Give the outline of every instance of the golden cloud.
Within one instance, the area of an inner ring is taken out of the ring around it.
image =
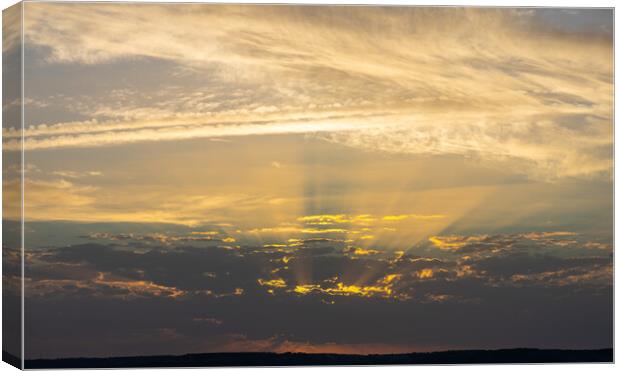
[[[131,58],[147,58],[170,61],[198,74],[211,73],[221,85],[235,90],[240,77],[247,84],[264,90],[263,101],[236,103],[228,97],[215,97],[206,104],[217,105],[226,99],[233,107],[225,111],[192,110],[175,105],[179,97],[171,95],[168,106],[99,107],[86,113],[90,120],[26,126],[25,145],[27,150],[113,145],[139,142],[248,135],[315,133],[324,140],[360,149],[420,155],[457,155],[540,179],[610,174],[612,165],[613,56],[611,35],[604,32],[566,33],[539,23],[531,10],[518,9],[338,7],[276,6],[174,5],[56,4],[30,3],[26,5],[25,36],[28,44],[49,49],[48,63],[83,63],[95,68],[97,64]],[[19,132],[4,131],[6,149],[19,150]],[[109,118],[114,112],[122,112],[130,119]]]

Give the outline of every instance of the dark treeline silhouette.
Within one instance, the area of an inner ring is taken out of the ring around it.
[[[25,364],[26,368],[79,368],[152,367],[200,367],[233,366],[293,366],[316,365],[373,365],[406,364],[470,364],[493,363],[532,363],[613,362],[613,349],[583,350],[558,350],[524,349],[484,350],[466,350],[384,355],[311,354],[305,353],[261,353],[257,352],[237,353],[212,353],[177,355],[93,358],[40,359],[26,360]]]

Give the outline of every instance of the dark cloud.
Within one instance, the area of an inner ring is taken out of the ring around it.
[[[611,265],[611,259],[601,257],[561,258],[540,254],[534,255],[523,253],[514,253],[506,256],[484,258],[474,262],[471,266],[476,270],[481,271],[492,277],[505,278],[515,275],[527,275],[576,269],[590,271],[606,267]]]
[[[522,346],[564,347],[607,346],[611,343],[611,257],[600,253],[600,249],[582,248],[580,256],[561,256],[553,249],[533,254],[519,246],[527,241],[545,240],[552,247],[559,234],[538,234],[468,238],[474,242],[466,249],[441,258],[425,254],[404,253],[400,255],[386,252],[362,256],[350,253],[338,240],[310,239],[284,249],[246,245],[242,247],[204,246],[153,246],[133,250],[125,245],[92,243],[36,250],[30,253],[27,268],[27,336],[29,357],[49,357],[81,355],[181,353],[218,350],[287,349],[294,344],[388,344],[393,347],[499,347]],[[505,250],[494,248],[504,242]],[[578,321],[578,326],[565,326]]]

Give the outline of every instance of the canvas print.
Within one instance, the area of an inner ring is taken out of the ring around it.
[[[19,368],[73,368],[296,365],[594,362],[613,362],[613,8],[536,8],[140,3],[23,2],[3,11],[3,359]]]

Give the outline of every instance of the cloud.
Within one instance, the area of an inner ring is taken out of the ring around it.
[[[611,167],[611,140],[608,114],[604,120],[601,116],[585,116],[577,129],[564,126],[570,119],[560,112],[554,117],[529,117],[518,114],[505,113],[494,117],[482,117],[478,114],[478,118],[430,116],[418,119],[412,118],[408,124],[390,126],[357,131],[325,133],[324,138],[332,142],[365,149],[395,153],[407,153],[417,155],[453,155],[464,156],[484,165],[499,168],[509,164],[516,173],[526,174],[536,179],[551,180],[564,177],[577,177],[608,174]],[[590,130],[586,139],[582,130]]]
[[[223,321],[216,318],[206,317],[200,317],[192,319],[197,322],[203,322],[210,323],[216,325],[220,325],[224,322]]]
[[[346,247],[348,251],[355,255],[373,254],[377,252],[376,247],[386,248],[385,245],[394,246],[398,244],[399,233],[410,233],[412,222],[417,226],[435,226],[435,221],[447,218],[441,214],[404,214],[396,218],[392,215],[385,216],[365,213],[342,214],[322,214],[298,216],[292,221],[284,221],[278,225],[264,225],[244,230],[240,234],[241,238],[247,238],[252,244],[259,240],[265,242],[263,246],[280,251],[285,251],[296,248],[324,242],[335,243]]]
[[[84,112],[90,120],[27,127],[26,146],[30,150],[127,144],[136,142],[249,135],[313,133],[324,140],[364,150],[421,155],[461,155],[483,165],[504,168],[539,179],[551,180],[566,177],[610,176],[611,170],[613,84],[611,34],[597,27],[568,32],[549,22],[542,22],[536,10],[440,8],[231,6],[186,4],[177,9],[164,5],[143,4],[118,7],[111,4],[27,4],[26,37],[29,45],[47,51],[47,64],[80,63],[94,70],[103,63],[131,61],[137,65],[146,60],[170,61],[192,77],[208,76],[209,94],[197,94],[168,90],[155,107],[138,88],[137,95],[146,97],[128,106],[88,107]],[[18,143],[9,139],[5,148],[18,150]],[[161,86],[170,85],[163,76]],[[6,138],[18,134],[6,131]]]
[[[597,242],[584,240],[585,236],[581,236],[577,233],[568,231],[548,231],[546,232],[534,232],[510,234],[484,235],[473,235],[463,236],[459,235],[439,236],[430,236],[428,240],[434,248],[459,253],[472,254],[499,253],[517,251],[523,251],[552,248],[566,251],[572,248],[581,248],[610,246],[603,244],[599,245]]]
[[[82,172],[66,170],[60,170],[52,172],[52,175],[58,176],[66,178],[79,178],[86,177],[101,176],[102,174],[101,172],[97,171],[86,171]]]
[[[3,11],[3,24],[2,28],[3,38],[2,50],[4,54],[15,50],[21,47],[22,34],[22,30],[20,26],[22,22],[22,5],[17,5],[19,6],[9,7]]]
[[[25,212],[29,212],[29,218],[35,219],[39,218],[51,220],[62,219],[62,216],[74,212],[80,213],[85,208],[93,205],[95,199],[92,194],[97,191],[97,187],[86,185],[80,185],[63,179],[57,180],[42,180],[25,178],[24,188],[28,190],[28,194],[25,198]],[[3,182],[3,188],[6,193],[3,197],[10,202],[16,205],[20,204],[21,195],[19,185],[20,180],[9,180]],[[20,209],[8,208],[3,217],[9,219],[20,219]]]
[[[32,286],[33,293],[46,286],[60,290],[73,284],[80,288],[102,286],[127,291],[130,296],[145,292],[170,296],[201,295],[224,295],[235,292],[260,292],[262,288],[271,293],[293,295],[384,297],[402,300],[422,300],[419,283],[430,280],[446,284],[475,277],[485,285],[524,285],[610,284],[611,260],[604,250],[592,249],[582,240],[572,243],[574,252],[566,257],[566,246],[557,243],[556,236],[575,236],[567,232],[532,232],[518,235],[465,236],[447,239],[431,238],[433,245],[440,241],[448,246],[456,255],[439,257],[431,250],[412,248],[410,253],[395,254],[383,249],[368,249],[351,247],[339,240],[325,238],[301,240],[293,240],[289,243],[261,246],[246,244],[239,246],[226,246],[221,239],[227,234],[223,232],[215,236],[167,234],[143,235],[98,233],[88,237],[97,241],[109,241],[110,245],[88,244],[32,251],[29,276],[41,282]],[[202,242],[213,242],[206,245],[197,245]]]
[[[577,257],[564,259],[544,254],[511,253],[507,255],[487,257],[473,262],[472,268],[479,271],[497,281],[511,281],[515,283],[536,282],[547,285],[564,285],[579,282],[585,282],[592,284],[597,281],[602,282],[609,282],[612,266],[608,257]]]
[[[323,131],[356,130],[369,125],[380,125],[374,120],[360,120],[353,117],[349,119],[314,119],[310,121],[286,121],[274,122],[267,125],[263,124],[244,123],[223,125],[217,124],[202,124],[203,120],[189,120],[177,119],[160,121],[154,128],[149,128],[149,124],[142,128],[145,124],[131,121],[121,125],[132,129],[122,131],[122,136],[115,129],[116,124],[108,125],[104,123],[97,128],[99,132],[89,134],[90,128],[83,132],[78,129],[67,129],[64,124],[58,124],[63,131],[72,130],[68,135],[46,135],[46,130],[35,129],[45,134],[39,135],[31,135],[27,128],[24,134],[24,146],[26,150],[48,149],[72,147],[82,148],[126,144],[148,141],[175,140],[181,140],[199,138],[215,138],[254,135],[295,134],[317,133]],[[21,149],[20,139],[7,140],[4,146],[8,151],[17,151]],[[8,133],[7,137],[15,136],[18,134]],[[79,127],[88,123],[79,123]]]
[[[369,214],[348,215],[346,214],[338,214],[334,215],[327,214],[323,215],[310,215],[299,217],[297,220],[304,223],[308,225],[328,225],[347,224],[370,225],[376,220],[375,217]]]
[[[105,188],[82,183],[89,178],[100,176],[98,172],[55,171],[51,176],[25,177],[25,187],[28,191],[25,201],[25,211],[30,221],[51,220],[76,220],[92,222],[107,222],[111,221],[169,223],[192,225],[205,224],[205,210],[211,210],[211,216],[216,218],[216,214],[224,214],[232,205],[244,212],[267,205],[286,202],[284,198],[239,193],[231,194],[205,195],[203,190],[187,191],[181,194],[155,186],[151,187],[140,186],[139,193],[133,187]],[[19,205],[19,180],[8,180],[3,183],[5,191],[5,202]],[[20,216],[18,208],[6,209],[4,217],[10,219],[16,219]],[[114,192],[114,197],[110,197],[108,192]]]
[[[130,242],[135,246],[146,245],[174,245],[192,243],[192,244],[203,243],[213,243],[216,245],[220,245],[235,242],[235,239],[229,236],[225,233],[215,232],[215,234],[206,235],[202,234],[196,235],[193,231],[191,236],[185,236],[173,235],[162,233],[156,233],[145,235],[139,235],[131,233],[127,234],[96,233],[92,233],[85,237],[92,240],[102,240],[113,241],[117,243]]]
[[[26,296],[29,319],[42,325],[28,329],[29,354],[46,357],[88,355],[101,355],[102,349],[113,354],[145,354],[217,351],[251,351],[259,348],[266,351],[307,350],[344,349],[364,349],[387,353],[404,349],[440,349],[479,346],[513,347],[518,346],[575,347],[612,342],[607,330],[611,320],[612,259],[606,251],[580,246],[576,253],[568,256],[551,245],[521,237],[522,242],[535,243],[536,254],[515,247],[511,250],[490,250],[483,254],[432,255],[435,250],[411,249],[406,254],[383,251],[369,255],[352,255],[340,241],[327,239],[310,239],[283,251],[256,245],[244,245],[233,249],[220,246],[203,246],[182,237],[199,237],[188,229],[187,235],[177,234],[179,238],[134,248],[123,243],[128,239],[111,236],[93,243],[28,250],[26,269]],[[587,326],[557,331],[578,316]],[[97,349],[83,340],[99,333]],[[545,340],[531,345],[532,330],[536,334],[555,334],[536,338]],[[554,236],[558,234],[548,231],[523,233]],[[318,254],[306,252],[329,246]],[[508,323],[513,329],[507,335],[505,327]],[[120,334],[124,344],[113,341]],[[49,348],[51,338],[58,344]],[[497,242],[501,237],[487,236]]]

